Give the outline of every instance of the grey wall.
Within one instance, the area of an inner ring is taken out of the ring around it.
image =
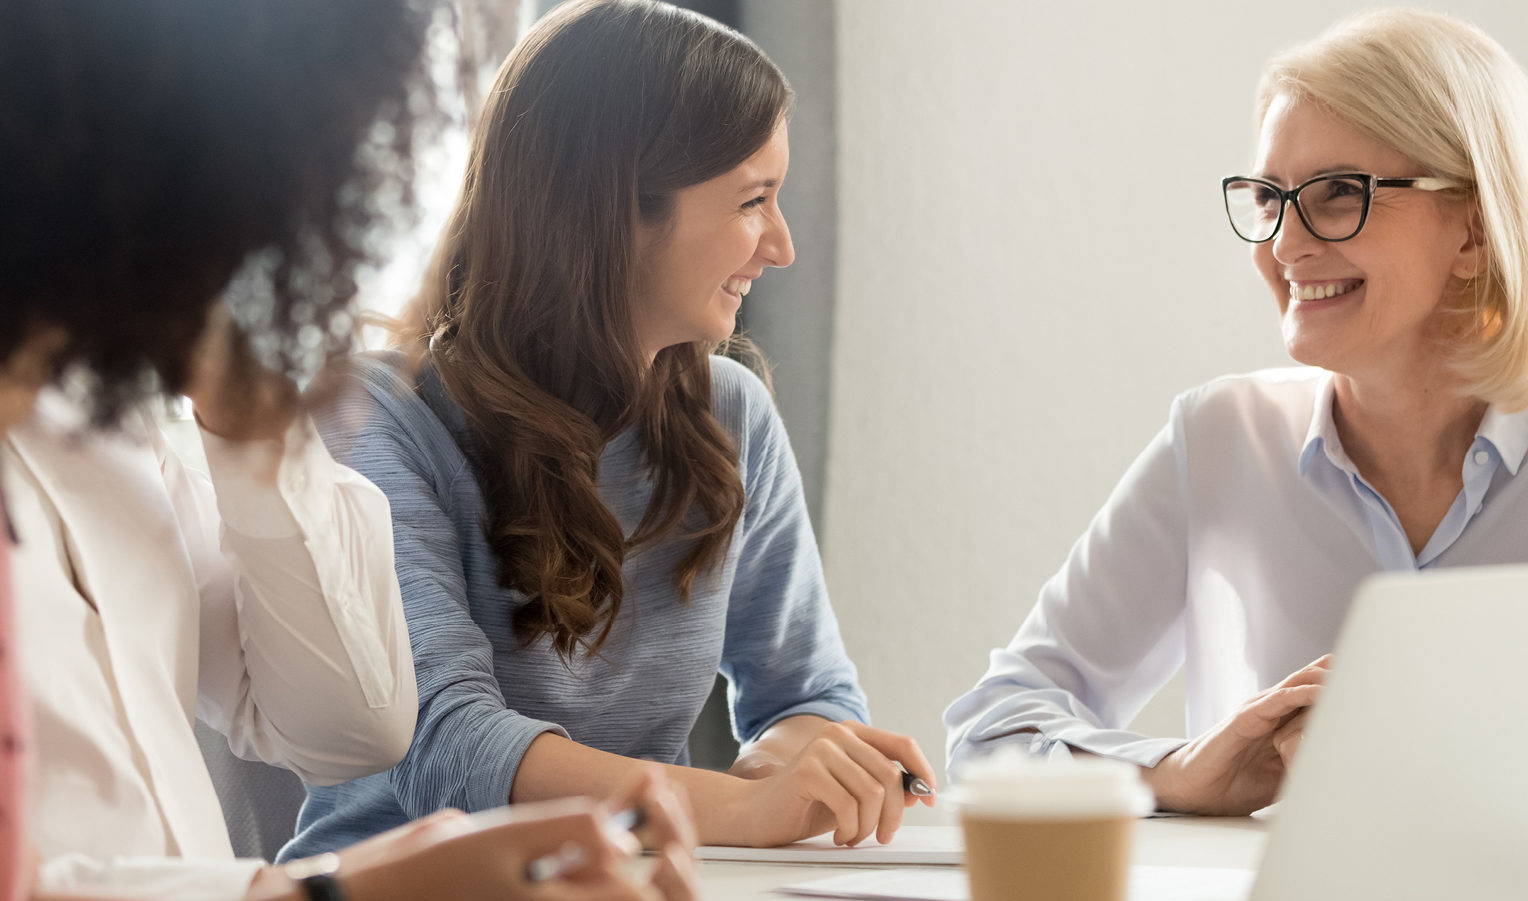
[[[796,250],[796,263],[784,270],[769,270],[746,299],[740,318],[741,328],[757,342],[772,365],[776,403],[787,426],[802,475],[807,503],[814,523],[820,521],[824,493],[829,413],[828,407],[837,259],[837,150],[834,4],[828,0],[736,0],[732,2],[694,0],[683,4],[734,26],[758,43],[782,70],[798,94],[790,125],[791,165],[781,198]],[[692,734],[690,748],[694,764],[724,770],[736,756],[725,699],[725,682],[720,679]]]
[[[831,351],[834,337],[834,302],[837,273],[837,149],[834,3],[824,0],[757,0],[741,3],[740,30],[756,41],[781,68],[798,94],[790,126],[791,165],[781,198],[798,257],[789,269],[772,270],[759,280],[743,306],[742,324],[773,363],[776,401],[785,420],[801,471],[813,523],[820,523],[826,466]]]

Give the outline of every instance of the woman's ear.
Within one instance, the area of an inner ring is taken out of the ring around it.
[[[1466,239],[1461,246],[1451,269],[1451,274],[1461,280],[1467,281],[1483,274],[1488,264],[1488,255],[1482,214],[1477,204],[1471,204]]]

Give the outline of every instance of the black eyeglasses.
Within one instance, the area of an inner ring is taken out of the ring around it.
[[[1453,180],[1433,177],[1392,178],[1356,173],[1340,173],[1318,176],[1288,190],[1264,179],[1240,176],[1226,177],[1222,182],[1226,210],[1237,236],[1250,243],[1264,243],[1276,236],[1282,224],[1286,203],[1293,205],[1301,221],[1313,236],[1326,242],[1341,242],[1355,237],[1364,226],[1375,190],[1379,188],[1411,188],[1428,191],[1439,191],[1465,186]]]

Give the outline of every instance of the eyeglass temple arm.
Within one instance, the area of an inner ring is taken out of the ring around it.
[[[1413,188],[1429,191],[1439,191],[1465,186],[1460,182],[1452,179],[1432,177],[1413,177],[1409,178],[1389,177],[1374,177],[1374,187],[1388,187]]]

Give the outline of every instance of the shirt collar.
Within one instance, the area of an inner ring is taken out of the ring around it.
[[[1317,453],[1324,453],[1331,463],[1341,469],[1353,472],[1354,466],[1343,450],[1336,432],[1333,410],[1335,393],[1333,376],[1329,372],[1324,374],[1299,459],[1299,473],[1306,476],[1311,461]],[[1512,413],[1503,412],[1497,405],[1488,408],[1476,433],[1477,442],[1483,440],[1493,447],[1510,474],[1516,475],[1528,451],[1528,409]]]
[[[1503,412],[1497,405],[1492,405],[1487,411],[1477,431],[1477,440],[1484,440],[1492,445],[1509,473],[1516,475],[1528,451],[1528,410],[1511,413]]]
[[[1321,377],[1320,387],[1317,393],[1310,422],[1299,458],[1299,472],[1302,477],[1307,474],[1311,462],[1317,453],[1324,453],[1331,463],[1341,469],[1349,470],[1353,468],[1342,448],[1336,432],[1333,414],[1334,398],[1334,382],[1331,372],[1324,372]]]

